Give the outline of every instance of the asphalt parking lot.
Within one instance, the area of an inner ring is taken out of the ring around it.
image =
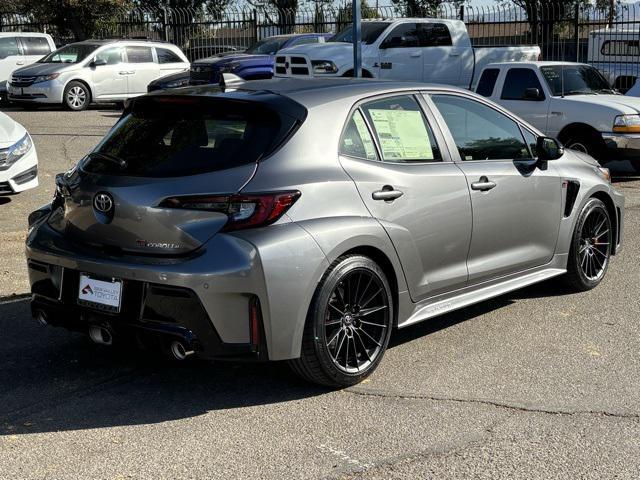
[[[637,479],[640,475],[640,180],[617,166],[614,182],[626,196],[625,250],[614,259],[604,283],[590,293],[568,294],[552,282],[533,286],[396,333],[380,367],[363,385],[339,391],[329,391],[298,381],[284,364],[257,365],[195,362],[178,364],[128,351],[95,346],[81,335],[37,325],[30,317],[26,295],[28,288],[23,250],[27,213],[51,198],[55,173],[68,169],[103,136],[121,112],[103,106],[79,113],[48,110],[33,112],[4,109],[33,135],[40,159],[40,186],[35,190],[0,201],[0,478],[40,479],[207,478],[466,478],[497,479],[604,478]]]

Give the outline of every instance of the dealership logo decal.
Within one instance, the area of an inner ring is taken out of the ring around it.
[[[94,200],[94,208],[98,211],[104,213],[110,213],[113,209],[114,204],[112,197],[107,193],[102,192],[95,195]]]
[[[82,293],[86,295],[88,294],[93,295],[93,291],[90,285],[87,284],[82,290]]]

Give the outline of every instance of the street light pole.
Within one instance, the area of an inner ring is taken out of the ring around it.
[[[362,76],[361,46],[361,0],[352,0],[353,38],[353,63],[354,65],[353,76],[357,78]]]

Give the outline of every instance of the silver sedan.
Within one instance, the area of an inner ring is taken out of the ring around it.
[[[41,322],[86,332],[100,344],[132,340],[159,346],[178,359],[193,356],[222,359],[288,360],[298,374],[313,382],[333,386],[353,385],[369,375],[381,361],[393,331],[555,276],[574,290],[588,290],[598,285],[621,246],[624,198],[611,184],[608,171],[587,155],[570,151],[500,107],[468,91],[439,86],[351,79],[321,80],[278,80],[251,82],[230,90],[212,86],[184,88],[140,97],[129,104],[121,119],[97,147],[70,171],[57,177],[54,202],[30,215],[27,251],[34,316]]]

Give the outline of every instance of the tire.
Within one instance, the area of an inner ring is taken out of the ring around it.
[[[609,266],[613,236],[611,220],[608,210],[602,201],[592,197],[583,208],[578,217],[572,238],[567,268],[567,274],[562,277],[565,285],[573,291],[580,292],[595,288],[603,279]]]
[[[574,134],[569,135],[565,142],[563,142],[566,148],[582,152],[587,154],[598,160],[602,158],[604,149],[602,144],[602,140],[594,132],[584,132],[586,133]]]
[[[300,358],[289,361],[294,372],[307,381],[330,387],[346,387],[359,383],[376,369],[386,350],[393,326],[394,312],[393,296],[384,272],[372,259],[359,255],[346,255],[333,262],[320,282],[310,306],[303,335]]]
[[[88,87],[84,83],[77,81],[71,81],[65,88],[63,96],[63,105],[68,109],[74,111],[81,111],[87,109],[91,101],[91,93]]]

